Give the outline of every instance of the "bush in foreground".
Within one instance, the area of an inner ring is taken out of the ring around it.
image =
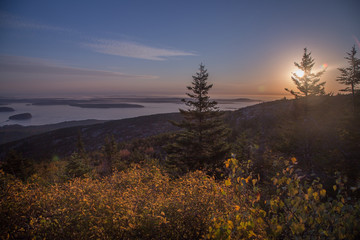
[[[325,190],[318,179],[311,179],[296,168],[296,158],[285,161],[283,170],[275,174],[270,185],[264,185],[259,176],[250,171],[251,161],[241,163],[233,158],[226,161],[228,175],[224,181],[217,181],[200,171],[191,172],[178,179],[173,180],[159,168],[151,164],[135,165],[124,172],[115,172],[109,176],[99,179],[89,177],[75,178],[61,184],[44,184],[40,178],[34,176],[26,183],[0,171],[0,239],[27,239],[31,238],[64,239],[246,239],[358,239],[360,232],[360,201],[347,194],[351,189],[347,190],[345,181],[340,175],[331,190]]]
[[[334,197],[330,197],[318,178],[311,181],[305,181],[305,176],[295,167],[297,163],[294,157],[290,161],[285,161],[283,170],[272,178],[273,184],[272,188],[265,192],[259,186],[259,178],[247,170],[251,161],[245,166],[234,159],[229,159],[225,164],[231,171],[229,178],[225,180],[225,184],[233,190],[235,202],[235,211],[229,213],[225,218],[213,219],[214,223],[209,232],[208,238],[215,239],[360,239],[360,201],[348,195],[346,189],[346,181],[339,176],[332,188]],[[354,187],[351,191],[357,191]]]
[[[212,218],[227,212],[226,207],[228,202],[227,195],[220,193],[221,183],[216,183],[214,179],[201,172],[190,173],[182,178],[170,181],[170,178],[157,167],[148,165],[142,166],[136,165],[125,172],[116,172],[104,179],[76,178],[62,184],[42,185],[40,180],[33,177],[30,182],[24,183],[1,172],[0,177],[1,184],[0,217],[0,238],[5,239],[34,238],[63,239],[197,239],[204,237],[212,223]]]

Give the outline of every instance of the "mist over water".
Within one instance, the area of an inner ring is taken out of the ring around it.
[[[179,108],[186,108],[185,104],[169,103],[141,103],[133,102],[136,104],[140,104],[144,106],[144,108],[83,108],[64,105],[44,105],[46,106],[33,105],[25,103],[14,103],[5,105],[16,110],[13,112],[0,112],[0,126],[16,124],[25,126],[51,124],[69,121],[74,121],[91,119],[102,120],[115,120],[135,117],[163,113],[179,112]],[[218,104],[221,110],[234,110],[259,103],[260,102],[233,102],[235,103]],[[28,120],[8,120],[9,116],[21,113],[32,113],[32,118]]]

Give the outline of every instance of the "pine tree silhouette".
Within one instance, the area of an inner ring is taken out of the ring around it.
[[[320,82],[320,77],[325,71],[325,69],[316,73],[313,73],[312,70],[315,64],[314,60],[311,56],[311,52],[307,53],[307,48],[304,48],[304,52],[301,63],[294,62],[294,65],[298,68],[303,72],[303,76],[299,76],[298,73],[293,73],[291,78],[297,87],[298,91],[290,90],[286,88],[284,89],[289,92],[297,98],[302,97],[321,95],[325,94],[324,86],[326,82]]]
[[[353,104],[353,109],[355,113],[356,104],[355,101],[356,85],[360,84],[360,59],[355,56],[357,52],[354,45],[350,53],[347,53],[347,56],[344,58],[349,61],[347,62],[349,63],[348,67],[342,68],[338,68],[338,69],[341,73],[341,74],[336,80],[342,84],[346,85],[348,86],[344,89],[340,90],[340,91],[351,92],[352,96]]]
[[[206,168],[212,169],[221,163],[225,155],[229,150],[229,146],[227,142],[227,137],[230,131],[224,124],[221,117],[224,113],[219,111],[216,101],[210,100],[208,93],[213,86],[207,82],[208,74],[203,64],[201,64],[197,73],[193,77],[192,85],[186,87],[190,92],[185,94],[190,98],[182,100],[189,109],[179,109],[179,110],[184,119],[180,122],[171,122],[183,130],[177,134],[175,142],[167,146],[168,157],[168,163],[177,169],[181,173],[191,170]]]

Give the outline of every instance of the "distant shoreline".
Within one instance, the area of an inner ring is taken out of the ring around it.
[[[13,114],[4,112],[0,114],[0,126],[19,124],[23,126],[35,126],[58,123],[66,121],[74,121],[90,119],[105,120],[113,120],[122,119],[155,114],[178,112],[180,108],[186,108],[180,98],[134,98],[125,100],[124,98],[108,99],[91,99],[87,100],[61,99],[8,99],[0,98],[0,103],[2,101],[15,110],[14,114],[26,112],[33,114],[33,118],[25,121],[9,120],[7,118]],[[220,99],[213,99],[218,101],[218,106],[221,111],[233,111],[251,105],[259,103],[263,101],[242,98],[240,99]]]
[[[166,97],[143,97],[125,98],[121,97],[117,98],[105,98],[93,98],[85,100],[68,99],[50,98],[0,98],[0,104],[23,103],[28,103],[34,105],[42,106],[59,105],[67,105],[76,107],[89,108],[140,108],[145,107],[139,104],[133,104],[135,103],[177,103],[182,104],[182,98]],[[236,98],[232,99],[213,99],[220,104],[225,104],[241,102],[262,102],[262,100],[253,99],[247,98]]]
[[[95,104],[89,103],[91,104],[69,104],[69,106],[71,106],[83,108],[144,108],[144,106],[143,105],[135,104],[121,103],[123,104]]]

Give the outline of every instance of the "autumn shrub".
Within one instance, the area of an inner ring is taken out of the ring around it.
[[[224,181],[224,193],[229,192],[229,190],[225,191],[225,189],[232,189],[231,194],[232,203],[231,211],[229,211],[225,217],[213,218],[213,223],[208,232],[207,238],[212,239],[248,239],[259,238],[259,236],[266,236],[263,226],[264,222],[262,218],[264,211],[260,208],[258,204],[260,200],[260,190],[257,185],[258,181],[260,180],[258,175],[254,176],[251,170],[252,166],[252,162],[250,160],[241,162],[234,158],[226,160],[225,165],[229,176]]]
[[[172,180],[160,169],[153,165],[135,165],[126,171],[114,173],[101,179],[95,179],[87,177],[73,179],[63,183],[45,184],[35,176],[30,182],[24,183],[3,172],[0,173],[1,188],[0,211],[0,239],[26,239],[30,238],[65,239],[195,239],[204,237],[212,223],[212,219],[226,212],[227,198],[230,194],[225,194],[220,190],[221,186],[213,179],[200,172],[191,173],[177,180]]]
[[[220,184],[216,182],[214,178],[208,177],[204,172],[196,171],[197,172],[192,172],[172,182],[171,189],[169,196],[165,201],[161,202],[160,209],[167,221],[159,233],[164,239],[200,239],[205,237],[209,227],[212,223],[212,219],[223,215],[223,214],[228,212],[231,202],[229,198],[230,194],[227,195],[220,191],[222,188]]]
[[[88,177],[76,178],[61,183],[43,184],[43,180],[34,174],[26,183],[0,170],[0,239],[27,239],[31,238],[50,239],[200,239],[204,238],[219,239],[355,239],[359,238],[360,220],[360,205],[358,200],[349,195],[345,179],[339,175],[332,189],[326,191],[318,179],[310,181],[296,168],[296,159],[284,162],[284,169],[273,177],[271,186],[262,185],[260,177],[251,171],[251,161],[240,162],[233,158],[226,161],[227,176],[224,181],[218,181],[200,171],[191,172],[178,179],[172,179],[160,168],[155,164],[135,164],[124,172],[115,171],[112,175],[102,178],[92,178]]]
[[[272,178],[273,186],[267,186],[273,189],[272,194],[262,194],[262,190],[258,186],[259,178],[246,171],[247,167],[240,163],[235,159],[230,159],[225,163],[230,170],[229,178],[224,181],[227,186],[233,188],[236,201],[235,210],[223,218],[213,219],[213,226],[209,228],[208,238],[217,239],[359,239],[360,233],[360,201],[351,197],[346,190],[346,183],[340,175],[333,187],[335,197],[330,197],[318,178],[308,182],[296,167],[297,162],[294,157],[290,161],[284,161],[284,169]],[[351,191],[357,191],[354,187]]]

